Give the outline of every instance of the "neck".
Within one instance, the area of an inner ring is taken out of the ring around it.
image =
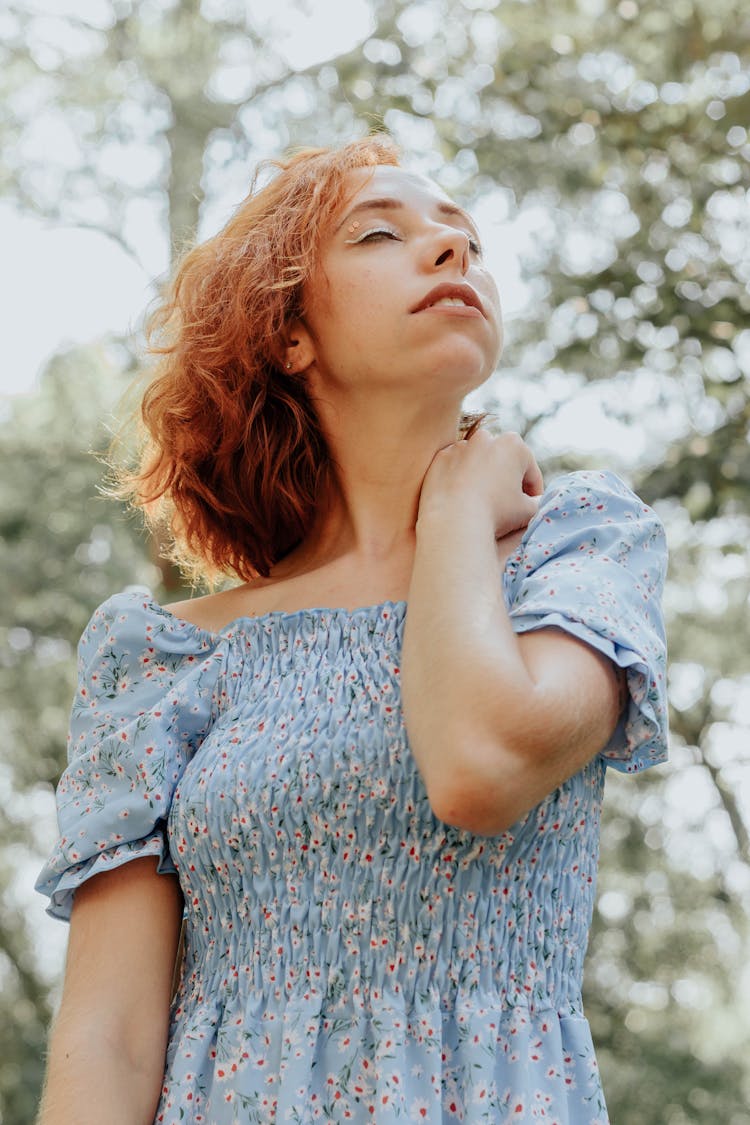
[[[420,493],[424,477],[436,452],[458,439],[459,411],[438,419],[398,418],[359,417],[342,420],[339,416],[334,432],[330,426],[325,428],[333,465],[331,484],[305,541],[293,552],[295,569],[304,564],[305,570],[346,560],[347,567],[397,569],[413,557]],[[279,565],[291,564],[291,555]]]

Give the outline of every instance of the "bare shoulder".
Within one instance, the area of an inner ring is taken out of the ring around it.
[[[252,603],[254,588],[248,583],[229,589],[168,604],[162,607],[176,617],[211,632],[217,632],[234,620],[242,616],[250,616],[255,612]]]

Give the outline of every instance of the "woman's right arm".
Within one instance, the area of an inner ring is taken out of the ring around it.
[[[72,913],[62,1003],[50,1037],[46,1082],[37,1125],[151,1125],[161,1090],[167,1040],[170,996],[182,914],[182,896],[176,876],[157,873],[155,857],[134,859],[111,871],[99,873],[77,889]]]

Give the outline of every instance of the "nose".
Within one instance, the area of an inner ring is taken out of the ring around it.
[[[467,274],[470,263],[470,239],[467,233],[455,227],[441,226],[435,235],[434,256],[434,268],[439,268],[447,264],[458,265],[461,274]]]

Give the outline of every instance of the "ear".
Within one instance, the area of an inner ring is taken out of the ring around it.
[[[316,360],[316,349],[312,335],[302,320],[295,320],[288,326],[285,343],[282,348],[282,365],[284,370],[298,374],[306,370]]]

